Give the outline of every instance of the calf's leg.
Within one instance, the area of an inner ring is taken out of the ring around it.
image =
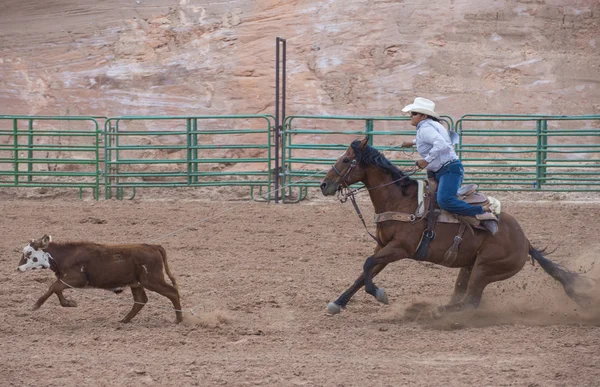
[[[131,310],[121,321],[123,323],[128,323],[132,318],[136,316],[138,312],[142,309],[145,304],[147,303],[148,299],[143,287],[139,286],[132,286],[131,289],[133,296],[134,302],[133,306]]]
[[[69,278],[68,286],[60,280],[58,280],[51,284],[47,292],[41,297],[37,301],[32,308],[32,310],[36,310],[40,308],[52,294],[56,294],[59,300],[61,306],[66,307],[76,307],[77,305],[75,301],[66,299],[61,291],[71,287],[75,288],[84,286],[86,282],[85,278],[83,278],[83,283],[80,278]]]
[[[140,284],[147,289],[153,291],[166,297],[172,302],[176,311],[176,323],[180,323],[183,319],[182,316],[180,299],[179,294],[176,288],[165,281],[163,277],[155,277],[157,276],[150,277],[147,275],[142,275],[140,278]]]

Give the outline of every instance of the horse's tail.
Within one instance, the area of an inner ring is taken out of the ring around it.
[[[555,263],[548,259],[542,254],[544,252],[535,248],[529,244],[529,254],[534,260],[538,262],[543,269],[547,273],[562,284],[568,296],[579,304],[587,304],[589,301],[585,295],[577,292],[576,288],[581,277],[580,275],[565,268],[560,265]]]

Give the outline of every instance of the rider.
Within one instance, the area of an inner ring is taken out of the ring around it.
[[[440,208],[455,214],[465,216],[473,216],[480,220],[497,220],[496,216],[489,212],[489,206],[475,206],[457,198],[457,193],[462,183],[464,176],[464,168],[456,153],[453,144],[457,142],[451,140],[451,135],[456,136],[454,132],[450,133],[439,121],[439,115],[434,111],[435,103],[425,98],[417,97],[412,104],[405,106],[401,111],[410,113],[411,125],[416,126],[417,133],[414,141],[403,141],[401,147],[412,147],[416,145],[417,151],[422,158],[415,162],[418,168],[427,170],[428,177],[433,177],[438,184],[437,201]]]

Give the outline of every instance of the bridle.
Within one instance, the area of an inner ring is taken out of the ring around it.
[[[343,184],[339,186],[337,192],[337,196],[341,203],[345,203],[347,201],[348,197],[353,196],[353,194],[366,187],[364,186],[357,189],[350,190],[350,185],[346,179],[346,178],[358,164],[356,158],[351,161],[350,165],[344,174],[343,174],[336,168],[335,163],[332,167],[333,171],[337,174]]]
[[[347,177],[358,164],[358,162],[355,157],[351,162],[346,172],[342,174],[335,165],[332,166],[332,170],[339,176],[343,185],[338,186],[337,197],[341,203],[345,203],[350,198],[354,208],[366,231],[378,244],[382,249],[384,246],[380,239],[370,233],[367,227],[364,219],[358,206],[354,195],[367,187],[363,186],[355,189],[350,189],[350,185],[347,180]],[[366,189],[368,191],[394,184],[411,176],[418,170],[415,166],[411,171],[400,178],[384,184],[369,188]]]
[[[358,164],[358,160],[353,159],[350,164],[349,168],[342,174],[334,164],[331,169],[337,174],[343,184],[338,187],[337,193],[337,197],[340,202],[344,203],[350,198],[352,199],[356,193],[366,188],[366,185],[355,189],[350,189],[350,184],[346,178]],[[375,187],[367,188],[367,191],[373,190],[378,188],[382,188],[396,183],[408,178],[417,172],[418,168],[414,167],[400,178],[387,183],[376,186]]]

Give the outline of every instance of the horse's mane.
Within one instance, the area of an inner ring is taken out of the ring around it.
[[[405,174],[397,167],[390,162],[383,154],[373,147],[367,144],[363,149],[361,144],[361,140],[356,140],[351,143],[351,146],[359,162],[364,165],[373,165],[386,172],[391,175],[391,176],[402,189],[403,194],[405,195],[404,188],[412,184],[416,184],[416,180],[412,179]]]

